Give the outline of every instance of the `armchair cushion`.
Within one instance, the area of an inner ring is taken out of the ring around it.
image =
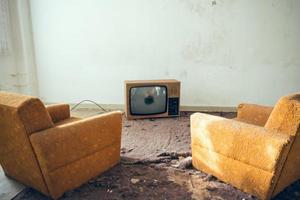
[[[259,168],[270,172],[274,172],[281,154],[285,150],[291,138],[287,135],[268,130],[262,127],[256,126],[233,120],[229,120],[224,118],[200,113],[192,114],[191,120],[192,148],[199,146],[208,150],[230,158]]]
[[[289,135],[297,135],[300,131],[300,93],[298,94],[294,94],[280,98],[280,99],[275,106],[265,126],[268,129],[282,132]]]
[[[262,126],[264,126],[268,119],[273,109],[272,107],[264,106],[253,104],[248,104],[242,103],[244,104],[239,104],[237,112],[237,120],[240,121],[255,125]]]
[[[68,104],[52,104],[54,105],[50,105],[46,106],[46,108],[52,119],[53,123],[56,123],[66,119],[70,118],[70,108]]]

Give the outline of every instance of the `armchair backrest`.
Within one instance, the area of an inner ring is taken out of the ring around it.
[[[37,98],[34,97],[4,92],[0,92],[0,163],[6,174],[15,178],[29,185],[35,186],[42,191],[47,192],[40,169],[34,154],[30,141],[29,136],[35,132],[43,130],[52,127],[53,125],[51,118],[42,102]],[[30,172],[31,176],[26,175]]]
[[[266,124],[265,123],[265,128],[270,129],[271,129],[284,133],[294,136],[298,134],[299,134],[300,124],[300,93],[283,97],[278,101],[269,117],[269,118]]]
[[[300,148],[300,93],[283,97],[278,101],[269,117],[269,118],[265,126],[265,128],[274,130],[291,136],[291,141],[290,145],[289,150],[283,153],[281,162],[283,163],[282,168],[277,170],[279,171],[276,174],[276,183],[274,189],[272,193],[272,197],[273,197],[289,185],[300,178],[300,173],[299,169],[300,165],[300,158],[299,154]]]
[[[12,93],[0,92],[0,115],[2,123],[2,126],[6,126],[9,124],[16,124],[12,129],[8,130],[10,134],[11,133],[16,131],[15,126],[23,127],[28,135],[32,134],[32,133],[43,130],[54,126],[50,116],[45,107],[43,103],[37,98],[29,96],[17,94]],[[20,120],[12,120],[13,116],[17,117]]]

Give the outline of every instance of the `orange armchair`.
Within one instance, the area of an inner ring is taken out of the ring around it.
[[[63,195],[65,191],[73,189],[79,186],[91,178],[96,176],[118,163],[120,156],[121,130],[121,112],[112,112],[84,119],[75,118],[70,116],[69,105],[65,104],[52,105],[45,107],[39,99],[33,97],[10,93],[0,92],[0,163],[6,175],[38,190],[46,195],[56,199]]]
[[[294,94],[280,99],[274,108],[250,104],[243,104],[239,105],[237,119],[231,120],[220,117],[197,113],[191,116],[192,159],[193,166],[198,169],[211,174],[228,183],[261,199],[269,199],[273,197],[289,185],[300,178],[300,158],[299,154],[300,150],[300,94]]]

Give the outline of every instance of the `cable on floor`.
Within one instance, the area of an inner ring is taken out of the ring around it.
[[[99,108],[105,112],[109,112],[100,105],[94,101],[87,99],[85,100],[83,100],[76,104],[71,108],[71,112],[72,111],[76,108],[82,103],[85,102],[89,102],[94,104]]]

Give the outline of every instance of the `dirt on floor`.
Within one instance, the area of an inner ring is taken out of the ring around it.
[[[121,162],[110,170],[104,173],[84,184],[79,188],[65,193],[61,199],[86,199],[90,200],[101,199],[110,200],[133,199],[153,199],[157,200],[172,199],[226,199],[230,200],[255,199],[254,197],[239,190],[221,181],[210,175],[194,169],[191,165],[190,132],[190,127],[189,118],[191,113],[182,113],[181,117],[174,118],[134,120],[128,121],[124,117],[122,135]],[[32,188],[28,188],[14,198],[17,200],[44,200],[49,199]],[[277,196],[276,199],[300,199],[300,184],[296,183]],[[235,113],[209,113],[216,115],[231,118],[235,117]],[[86,111],[81,113],[77,110],[76,116],[88,116]]]

